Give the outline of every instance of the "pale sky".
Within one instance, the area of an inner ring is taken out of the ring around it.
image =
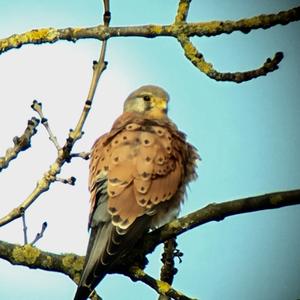
[[[155,84],[164,87],[170,94],[170,116],[182,131],[187,133],[189,141],[199,149],[202,160],[198,168],[199,179],[191,185],[181,216],[213,202],[219,202],[283,190],[300,188],[300,103],[299,22],[264,30],[256,30],[246,35],[238,32],[211,38],[192,39],[204,56],[220,71],[241,71],[256,68],[278,51],[284,51],[285,57],[278,70],[266,76],[241,84],[215,82],[200,72],[185,58],[178,42],[171,38],[144,39],[140,38],[121,38],[109,40],[107,54],[108,67],[100,81],[95,98],[95,103],[84,128],[85,134],[75,147],[74,151],[88,151],[97,137],[110,129],[113,121],[121,113],[123,101],[131,91],[144,84]],[[234,300],[279,300],[300,298],[300,220],[300,205],[281,209],[231,217],[221,222],[204,225],[178,238],[179,249],[184,253],[183,262],[176,265],[179,271],[173,286],[188,296],[204,300]],[[29,119],[36,114],[29,107],[35,98],[42,102],[45,116],[62,146],[69,130],[76,125],[87,94],[92,72],[92,61],[98,58],[100,42],[84,40],[76,43],[60,42],[51,45],[27,46],[0,55],[0,95],[1,99],[0,138],[0,157],[12,143],[12,138],[22,133]],[[75,187],[56,183],[29,208],[26,215],[31,241],[45,220],[49,223],[42,240],[37,243],[38,248],[56,253],[71,252],[84,255],[88,239],[87,225],[89,195],[87,188],[88,162],[77,159],[64,166],[60,177],[76,176],[77,180]],[[0,38],[32,29],[44,27],[94,26],[102,20],[102,1],[0,0]],[[32,138],[32,146],[0,173],[1,200],[0,218],[21,203],[30,193],[56,156],[56,150],[49,140],[44,127],[38,126],[38,133]],[[77,288],[66,275],[14,266],[0,259],[0,299],[13,300],[56,299],[71,300]],[[285,0],[241,1],[205,1],[193,0],[188,21],[239,19],[265,13],[273,13],[300,5],[300,1]],[[121,25],[173,22],[178,0],[123,1],[111,0],[112,26]],[[143,284],[135,283],[120,275],[106,276],[97,289],[103,299],[136,299],[151,300],[157,298],[155,292]],[[0,228],[0,240],[23,244],[21,219]],[[149,257],[150,263],[146,271],[158,279],[161,248]]]

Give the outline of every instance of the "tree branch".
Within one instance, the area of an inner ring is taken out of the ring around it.
[[[26,44],[31,44],[52,43],[61,40],[75,41],[88,38],[101,40],[105,41],[109,38],[130,36],[152,38],[161,36],[170,37],[175,37],[180,43],[184,50],[186,57],[201,71],[211,78],[220,81],[230,81],[238,83],[262,76],[277,69],[279,63],[283,57],[282,53],[278,52],[273,59],[268,59],[261,68],[245,72],[228,73],[224,73],[214,70],[211,64],[206,62],[202,54],[194,47],[189,38],[195,36],[216,36],[224,33],[229,34],[235,31],[240,31],[246,34],[255,29],[266,29],[279,24],[283,25],[300,20],[300,7],[296,7],[286,11],[282,11],[276,14],[261,15],[236,21],[229,20],[225,21],[213,21],[207,22],[187,23],[186,20],[189,8],[190,0],[180,0],[174,24],[164,25],[152,25],[117,27],[107,27],[110,19],[109,5],[107,10],[104,14],[104,25],[86,28],[68,28],[62,29],[48,28],[36,29],[20,34],[15,34],[9,37],[0,40],[0,54],[14,48],[18,48]]]
[[[15,244],[0,241],[0,258],[1,258],[9,262],[13,265],[17,265],[26,266],[32,269],[39,269],[47,271],[52,271],[62,273],[68,276],[76,282],[79,282],[81,270],[82,270],[84,261],[84,257],[79,256],[74,254],[57,254],[43,251],[29,244],[26,244],[22,246]]]
[[[93,62],[93,75],[88,94],[87,99],[85,102],[81,115],[74,130],[70,130],[68,138],[67,138],[64,146],[58,150],[58,155],[56,159],[52,164],[49,169],[44,175],[38,182],[36,187],[30,195],[16,208],[15,208],[5,216],[0,219],[0,227],[20,217],[25,210],[43,193],[48,190],[51,184],[56,181],[56,177],[60,172],[62,167],[65,163],[70,161],[71,157],[71,152],[76,141],[81,138],[82,134],[83,134],[82,129],[91,108],[94,96],[99,79],[101,75],[106,68],[107,64],[104,59],[106,50],[107,41],[105,39],[102,44],[99,60]]]
[[[170,285],[172,285],[174,278],[174,277],[178,270],[175,266],[175,257],[178,257],[183,255],[177,248],[176,250],[177,245],[176,238],[174,238],[164,242],[164,250],[162,254],[162,258],[161,261],[163,264],[160,275],[160,280],[169,284]],[[164,295],[160,295],[158,299],[159,300],[167,300],[171,299],[169,297]]]
[[[54,43],[60,40],[75,42],[82,39],[93,39],[104,40],[110,38],[115,38],[131,36],[132,37],[143,37],[147,38],[162,37],[175,37],[184,34],[190,37],[196,36],[201,37],[205,36],[207,37],[225,34],[229,34],[235,31],[240,31],[245,34],[257,29],[266,29],[278,25],[285,25],[300,20],[300,7],[296,7],[289,10],[280,12],[276,14],[261,15],[234,21],[233,20],[219,21],[197,22],[181,24],[170,24],[166,25],[154,24],[137,26],[115,27],[108,27],[101,25],[83,28],[70,28],[57,29],[52,27],[48,28],[35,29],[30,31],[19,34],[15,34],[9,37],[0,40],[0,54],[13,49],[19,48],[24,45],[29,44]],[[184,18],[178,17],[177,20],[184,20]]]
[[[164,242],[164,253],[163,251],[161,262],[162,260],[163,265],[161,269],[160,279],[170,284],[172,284],[174,277],[174,276],[177,272],[177,268],[176,270],[175,265],[174,259],[176,256],[176,249],[177,245],[176,238],[174,238]]]
[[[186,296],[180,292],[175,290],[169,283],[159,280],[155,279],[146,273],[141,269],[137,267],[131,267],[126,275],[130,277],[133,281],[140,281],[151,287],[161,295],[169,297],[176,300],[197,300]]]
[[[182,22],[186,22],[187,17],[190,6],[191,0],[180,0],[179,3],[177,13],[175,19],[175,24],[180,24]]]
[[[157,245],[167,240],[203,224],[213,221],[221,221],[226,217],[244,213],[254,212],[267,209],[271,209],[300,204],[300,190],[293,190],[274,193],[220,203],[210,204],[203,208],[188,215],[171,222],[160,228],[145,235],[144,239],[139,243],[135,247],[124,261],[127,265],[121,266],[120,270],[114,270],[114,272],[123,274],[129,276],[128,271],[133,264],[132,262],[138,256],[148,254],[154,250]],[[28,244],[23,246],[0,241],[0,257],[14,265],[20,265],[35,269],[40,269],[48,271],[53,271],[62,273],[68,276],[77,283],[78,283],[83,266],[84,258],[75,254],[56,254],[39,250],[39,249]]]
[[[46,129],[49,136],[49,139],[54,145],[58,152],[61,148],[58,143],[56,136],[55,137],[50,127],[48,121],[48,119],[44,117],[43,111],[42,108],[42,103],[37,101],[38,100],[34,100],[31,106],[31,108],[39,114],[41,121],[42,124],[45,128]]]
[[[141,249],[145,250],[145,254],[151,253],[159,244],[169,239],[177,236],[187,231],[204,224],[214,221],[222,221],[227,217],[245,213],[254,212],[269,209],[274,209],[294,205],[300,204],[300,190],[293,190],[291,191],[284,191],[246,198],[220,203],[214,203],[210,204],[205,207],[173,221],[149,233],[143,241],[143,245],[139,245]]]
[[[281,52],[276,53],[272,59],[268,58],[260,68],[244,72],[237,72],[233,73],[229,72],[223,73],[218,71],[214,69],[212,64],[205,61],[203,54],[199,52],[186,35],[182,35],[178,37],[178,39],[184,51],[186,57],[201,71],[209,77],[217,81],[230,81],[234,82],[239,83],[253,79],[262,76],[264,76],[273,71],[278,69],[279,64],[283,58],[283,53]]]
[[[11,148],[7,149],[6,153],[4,157],[0,157],[0,173],[3,169],[7,168],[11,160],[15,159],[18,156],[19,152],[23,151],[27,149],[31,146],[31,139],[33,135],[37,132],[36,128],[39,124],[39,120],[38,119],[33,117],[29,120],[26,128],[23,134],[19,137],[16,136],[13,140],[14,144],[15,145]]]

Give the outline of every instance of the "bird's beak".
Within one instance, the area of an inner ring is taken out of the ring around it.
[[[165,99],[153,97],[155,98],[152,99],[153,103],[153,107],[154,107],[166,112],[167,110],[167,101]]]

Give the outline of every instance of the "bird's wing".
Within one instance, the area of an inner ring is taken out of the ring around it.
[[[172,133],[171,127],[135,119],[128,123],[128,115],[123,123],[121,118],[114,126],[111,132],[98,139],[93,148],[91,157],[89,187],[91,194],[91,207],[90,220],[91,234],[84,269],[75,299],[86,299],[89,293],[100,281],[111,268],[116,265],[121,256],[128,252],[135,243],[149,228],[152,217],[159,214],[160,207],[164,210],[161,215],[168,213],[167,207],[174,206],[178,209],[179,203],[176,194],[184,182],[185,170],[183,158],[188,150],[182,140]],[[177,199],[172,205],[172,197]]]

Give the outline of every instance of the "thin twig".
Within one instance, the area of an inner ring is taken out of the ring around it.
[[[48,224],[46,223],[48,222],[43,222],[41,230],[39,233],[37,233],[35,238],[31,243],[32,246],[39,240],[42,238],[44,233],[46,229]]]
[[[50,141],[53,143],[57,150],[58,152],[61,148],[59,145],[56,137],[51,130],[47,118],[45,118],[42,109],[42,103],[37,101],[38,100],[34,100],[32,106],[31,104],[31,108],[39,114],[41,121],[41,122],[46,129],[48,133]]]
[[[58,156],[52,164],[49,169],[44,175],[38,182],[36,187],[30,195],[17,207],[10,212],[5,216],[0,219],[0,227],[20,217],[22,210],[26,210],[41,194],[48,190],[51,184],[56,181],[57,176],[60,172],[62,167],[65,163],[70,161],[70,154],[74,145],[77,140],[81,138],[82,134],[82,129],[91,108],[92,103],[99,78],[105,69],[107,64],[104,60],[106,48],[107,41],[104,41],[102,44],[99,61],[94,63],[93,71],[93,75],[89,91],[87,100],[85,102],[83,110],[76,126],[75,130],[71,130],[65,144],[58,152]]]
[[[28,244],[27,228],[25,216],[25,212],[24,210],[21,214],[22,218],[23,229],[24,239],[24,244]]]
[[[73,153],[69,156],[72,158],[80,157],[81,158],[85,160],[88,160],[90,157],[90,152],[82,152],[78,153]]]
[[[105,57],[107,45],[107,43],[108,35],[107,38],[103,40],[100,55],[98,61],[94,61],[93,64],[93,68],[94,72],[93,73],[92,84],[91,84],[86,103],[86,110],[90,110],[94,96],[99,79],[101,75],[106,68],[107,66],[107,62],[105,61]],[[103,15],[103,19],[104,27],[108,29],[111,18],[110,8],[109,10],[110,4],[109,6],[110,1],[108,0],[103,0],[104,11]],[[95,290],[93,290],[90,295],[89,298],[93,300],[101,300],[102,298],[97,294]],[[80,119],[84,121],[86,117],[83,111],[83,113]],[[76,126],[75,131],[79,132],[79,128],[77,127]]]
[[[75,185],[76,179],[76,178],[72,176],[72,177],[66,179],[62,178],[56,177],[56,181],[60,182],[64,184]]]
[[[111,18],[110,5],[110,1],[108,0],[103,0],[104,11],[103,18],[104,27],[108,28],[109,26],[109,25]]]
[[[14,144],[15,145],[11,148],[7,149],[4,157],[0,157],[0,173],[3,169],[7,168],[10,162],[11,161],[17,157],[20,152],[25,150],[29,148],[31,145],[31,140],[32,136],[38,131],[36,129],[39,123],[38,119],[33,117],[29,120],[26,128],[23,134],[19,137],[16,136],[13,140]]]
[[[188,297],[176,290],[169,284],[163,281],[155,279],[146,273],[141,269],[137,267],[132,267],[129,269],[128,276],[134,281],[140,281],[151,287],[161,295],[169,297],[176,300],[196,300],[196,299]]]

